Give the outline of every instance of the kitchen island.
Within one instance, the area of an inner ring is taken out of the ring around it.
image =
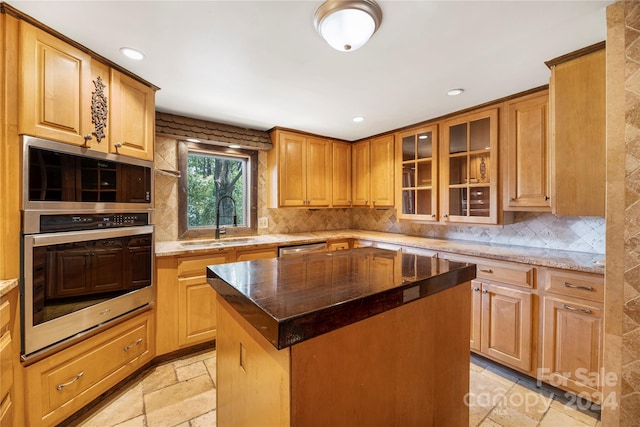
[[[469,347],[470,299],[468,282],[475,277],[475,266],[423,256],[375,248],[361,248],[351,250],[208,266],[208,282],[217,292],[217,425],[274,426],[433,425],[468,426],[468,409],[463,400],[469,388]]]

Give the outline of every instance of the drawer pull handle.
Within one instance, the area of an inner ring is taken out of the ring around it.
[[[104,315],[110,312],[111,310],[112,309],[108,308],[104,310],[100,312],[99,311],[99,315]]]
[[[81,371],[72,379],[68,382],[66,383],[60,384],[55,388],[59,391],[68,386],[79,380],[84,374],[84,373],[85,372]]]
[[[567,287],[568,288],[572,288],[581,290],[592,291],[594,290],[594,288],[590,286],[588,286],[574,285],[568,282],[563,282],[563,286]]]
[[[133,344],[128,345],[124,347],[124,351],[128,351],[132,348],[142,343],[142,338],[138,338]]]
[[[566,304],[564,304],[561,306],[565,309],[573,311],[582,313],[591,314],[592,312],[592,310],[588,309],[578,308],[570,306]]]
[[[490,269],[486,268],[479,268],[480,272],[488,273],[492,273],[494,272]]]

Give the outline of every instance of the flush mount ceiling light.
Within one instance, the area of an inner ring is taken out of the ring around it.
[[[135,49],[127,47],[123,47],[119,49],[121,53],[131,59],[137,60],[141,60],[144,59],[144,54],[141,52]]]
[[[353,51],[363,46],[379,27],[382,19],[382,10],[374,0],[327,0],[317,10],[314,17],[315,28],[330,46],[339,51]]]
[[[448,91],[447,90],[447,95],[452,96],[456,96],[461,94],[465,91],[462,89],[458,88],[456,89],[452,89]]]
[[[364,121],[364,117],[360,116],[353,117],[353,122],[358,123],[362,122]]]

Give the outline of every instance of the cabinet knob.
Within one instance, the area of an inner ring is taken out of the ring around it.
[[[487,289],[483,289],[482,292],[483,294],[487,294],[488,292],[488,290]]]
[[[475,287],[474,286],[473,291],[477,292],[481,289],[479,287]]]
[[[544,196],[544,200],[547,201],[551,198],[548,196]]]
[[[434,214],[431,215],[432,218],[436,218],[436,215]]]
[[[444,214],[443,217],[445,219],[447,219],[449,217],[448,214]]]
[[[366,200],[365,199],[364,204],[368,204],[368,200]]]
[[[116,142],[114,145],[115,148],[118,149],[122,147],[122,143],[120,142]]]
[[[514,197],[510,197],[509,200],[511,202],[515,201],[515,198]]]

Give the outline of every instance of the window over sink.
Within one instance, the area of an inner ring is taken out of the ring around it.
[[[204,237],[214,237],[217,227],[223,234],[231,236],[253,234],[257,233],[257,151],[234,149],[209,144],[181,141],[179,147],[179,167],[180,171],[179,190],[179,230],[180,238]]]

